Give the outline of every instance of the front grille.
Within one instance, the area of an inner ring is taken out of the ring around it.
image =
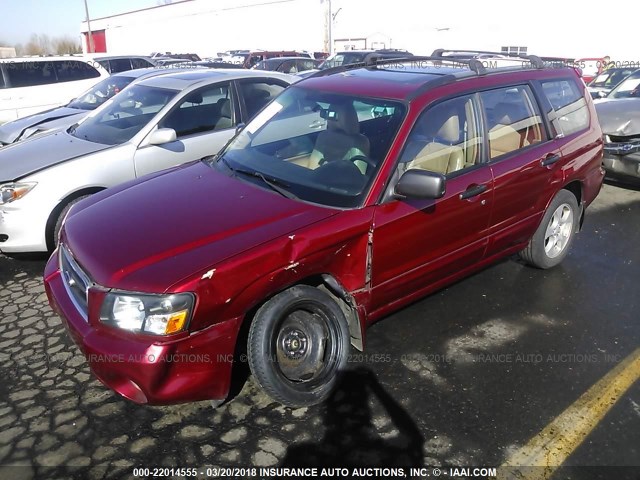
[[[626,155],[640,151],[640,139],[637,135],[629,136],[617,136],[607,135],[605,138],[605,143],[604,148],[606,152],[618,155]]]
[[[76,307],[86,320],[88,317],[88,295],[89,289],[93,283],[88,276],[77,263],[65,245],[60,245],[59,252],[60,268],[64,284],[67,291]]]

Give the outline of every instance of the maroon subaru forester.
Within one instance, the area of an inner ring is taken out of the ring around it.
[[[264,109],[219,154],[95,194],[72,208],[61,231],[59,246],[45,269],[47,296],[97,376],[108,387],[137,403],[162,404],[228,397],[232,367],[244,345],[255,381],[275,400],[291,406],[315,404],[327,397],[345,365],[350,346],[363,349],[366,328],[378,319],[505,256],[518,252],[527,263],[540,268],[554,267],[565,258],[586,212],[602,185],[602,135],[590,96],[573,68],[549,68],[537,57],[492,61],[415,58],[325,70],[290,87]]]

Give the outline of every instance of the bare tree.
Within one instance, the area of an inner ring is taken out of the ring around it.
[[[66,36],[57,37],[52,40],[53,52],[51,53],[60,54],[70,54],[81,53],[82,51],[81,45],[79,41],[74,39],[70,36],[66,35]]]
[[[52,52],[52,47],[50,38],[45,34],[40,35],[36,34],[32,34],[29,40],[24,48],[24,53],[27,55],[44,55],[48,54]]]

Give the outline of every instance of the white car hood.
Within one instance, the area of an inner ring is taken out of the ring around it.
[[[70,135],[65,131],[61,130],[9,145],[0,149],[0,183],[16,180],[51,166],[74,159],[81,156],[110,148],[113,146],[95,143],[80,139]]]
[[[28,128],[40,127],[42,130],[65,126],[69,126],[76,122],[81,118],[87,115],[91,111],[65,107],[59,107],[18,119],[4,124],[0,126],[0,142],[8,144],[15,142]],[[59,122],[62,118],[64,123]],[[57,123],[50,123],[58,121]]]

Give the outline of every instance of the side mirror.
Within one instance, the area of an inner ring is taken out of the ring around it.
[[[446,179],[444,175],[434,172],[415,169],[410,169],[403,174],[396,185],[394,191],[396,196],[423,199],[438,199],[445,195],[446,187]]]
[[[151,133],[149,137],[148,144],[151,145],[162,145],[168,143],[174,142],[177,138],[176,131],[171,128],[159,128]]]
[[[607,96],[607,92],[601,91],[599,91],[597,92],[598,98],[603,98]]]

